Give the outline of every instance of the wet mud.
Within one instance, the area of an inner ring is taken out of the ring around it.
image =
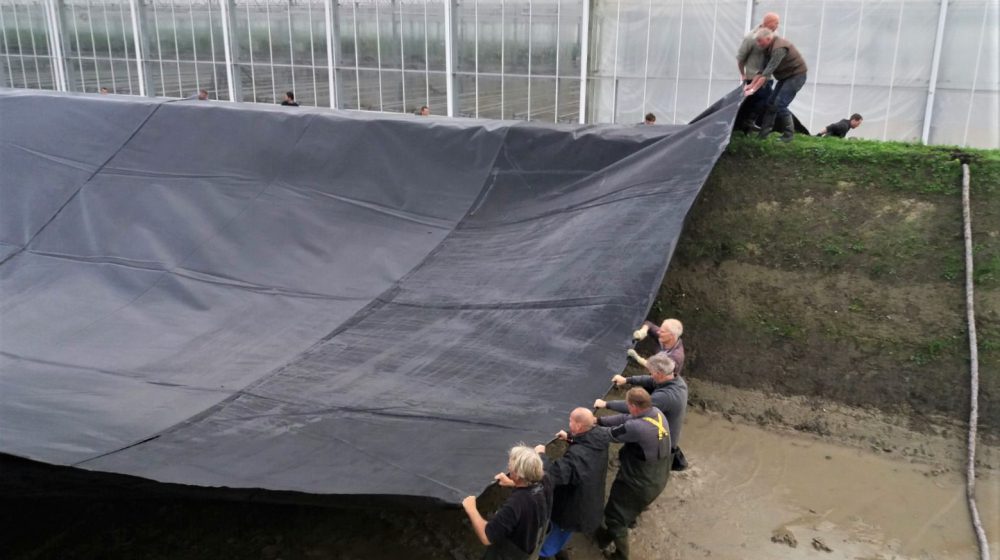
[[[691,465],[687,471],[675,473],[663,495],[642,515],[632,534],[634,560],[712,559],[954,559],[975,557],[976,549],[964,498],[962,451],[964,440],[955,434],[929,435],[896,425],[890,418],[869,416],[870,412],[829,404],[826,417],[838,433],[823,435],[793,429],[787,423],[752,412],[777,404],[794,424],[796,414],[808,415],[813,403],[771,400],[764,394],[693,382],[694,401],[709,395],[715,403],[741,403],[748,415],[703,411],[696,403],[687,420],[683,447]],[[190,558],[472,560],[483,553],[460,510],[372,510],[138,498],[109,500],[4,499],[2,548],[4,558]],[[1000,475],[1000,449],[983,445],[978,486],[981,513],[996,555],[1000,529]],[[570,557],[583,560],[604,558],[588,537],[577,534],[569,544]],[[484,503],[496,505],[502,496],[489,492]],[[863,433],[878,439],[877,449]],[[923,453],[902,450],[922,447]]]

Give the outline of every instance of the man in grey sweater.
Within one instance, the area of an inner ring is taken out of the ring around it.
[[[687,464],[679,445],[688,398],[688,388],[683,378],[675,374],[675,363],[664,351],[645,360],[645,366],[650,375],[646,375],[625,377],[617,374],[611,379],[617,387],[627,384],[644,388],[650,392],[653,404],[658,409],[663,412],[667,419],[671,438],[673,459],[672,470],[684,470]],[[593,405],[598,409],[603,408],[623,413],[628,411],[626,401],[605,401],[598,398]]]
[[[764,28],[777,31],[780,20],[779,15],[773,12],[769,12],[764,15],[760,25],[749,32],[745,35],[739,47],[736,57],[740,78],[745,86],[766,66],[767,60],[766,50],[758,45],[754,36],[757,30]],[[746,100],[740,111],[740,117],[737,121],[737,129],[747,133],[753,130],[755,121],[763,112],[767,101],[772,92],[770,79],[757,91]]]

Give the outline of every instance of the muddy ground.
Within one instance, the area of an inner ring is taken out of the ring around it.
[[[641,518],[633,534],[635,560],[706,558],[737,559],[959,559],[976,555],[964,498],[964,439],[960,432],[924,433],[907,428],[903,419],[875,411],[799,397],[785,397],[692,380],[692,413],[688,415],[684,448],[691,462],[690,470],[675,474],[663,495]],[[458,560],[478,558],[482,552],[460,510],[372,510],[165,499],[137,496],[133,499],[22,498],[4,500],[1,517],[3,558],[91,558],[371,559]],[[1000,448],[984,447],[980,450],[979,501],[996,555],[1000,534]],[[569,544],[573,559],[599,560],[603,557],[589,539],[578,535]],[[496,504],[500,496],[492,495],[485,500]]]
[[[692,213],[650,318],[677,316],[685,322],[691,409],[683,445],[692,467],[673,478],[666,492],[641,519],[633,535],[635,560],[706,558],[720,559],[950,559],[976,556],[963,487],[968,378],[957,166],[943,150],[799,138],[790,146],[736,140],[720,162]],[[1,498],[0,558],[51,558],[474,559],[482,552],[460,510],[345,509],[172,499],[137,494],[129,498],[52,496],[43,489],[35,495]],[[1000,156],[995,159],[974,192],[974,224],[981,386],[980,508],[997,556],[1000,522],[1000,382]],[[574,559],[599,560],[601,554],[586,537],[574,537],[570,550]],[[484,503],[497,503],[501,496],[489,495]]]

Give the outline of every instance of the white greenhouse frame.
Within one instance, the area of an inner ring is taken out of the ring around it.
[[[1000,0],[0,0],[0,86],[94,93],[104,86],[119,94],[186,97],[205,87],[215,100],[277,103],[286,87],[297,92],[306,105],[408,113],[423,105],[442,107],[445,115],[578,122],[635,123],[648,111],[656,111],[662,122],[681,123],[737,85],[733,55],[740,39],[767,10],[782,15],[781,33],[797,43],[810,65],[809,80],[791,108],[810,129],[855,112],[865,114],[865,124],[855,136],[1000,148]]]

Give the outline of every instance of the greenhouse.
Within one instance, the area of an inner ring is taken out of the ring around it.
[[[663,123],[684,124],[739,83],[733,57],[741,37],[769,10],[782,15],[780,34],[797,44],[809,64],[809,79],[791,107],[805,127],[813,131],[853,113],[862,113],[866,120],[857,137],[993,148],[1000,146],[1000,2],[989,0],[448,0],[0,0],[0,86],[96,93],[107,87],[109,93],[184,98],[204,88],[212,100],[277,103],[291,90],[301,105],[411,113],[426,104],[434,115],[586,123],[636,123],[650,111]]]

